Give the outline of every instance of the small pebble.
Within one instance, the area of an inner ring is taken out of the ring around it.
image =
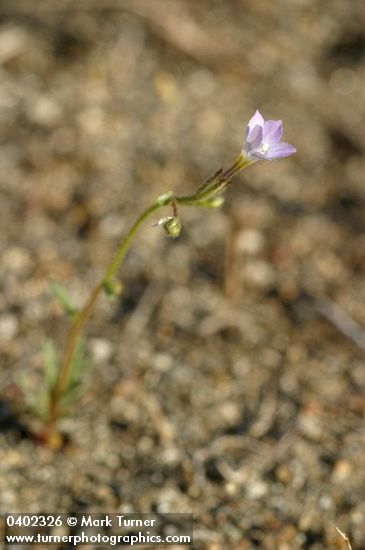
[[[109,340],[99,338],[95,338],[90,341],[90,349],[95,363],[102,363],[107,362],[111,358],[113,351],[113,346]]]
[[[9,314],[5,314],[0,317],[0,341],[6,341],[10,340],[15,337],[18,331],[19,324],[17,319],[15,315]]]

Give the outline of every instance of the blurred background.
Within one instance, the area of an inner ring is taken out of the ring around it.
[[[348,533],[355,549],[365,545],[365,364],[364,260],[365,256],[365,5],[363,0],[199,0],[88,0],[69,1],[3,0],[0,7],[0,216],[1,269],[0,320],[0,511],[194,512],[196,549],[222,548],[284,550],[347,547],[334,526]],[[190,194],[221,166],[228,168],[241,150],[247,122],[258,107],[266,119],[283,119],[285,139],[299,150],[291,159],[258,163],[235,178],[228,190],[224,207],[218,210],[181,209],[183,233],[176,242],[167,238],[152,217],[138,234],[120,274],[126,288],[118,304],[101,299],[88,326],[90,365],[86,379],[87,391],[61,427],[69,443],[57,454],[33,440],[38,421],[17,411],[14,401],[34,396],[42,384],[42,342],[49,336],[62,350],[68,323],[48,287],[53,279],[64,285],[77,305],[82,305],[134,218],[163,191]]]

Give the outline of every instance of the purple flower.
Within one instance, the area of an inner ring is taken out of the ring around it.
[[[280,142],[282,135],[282,121],[269,120],[265,121],[258,109],[249,122],[246,131],[246,139],[243,148],[242,153],[245,159],[250,162],[258,160],[272,160],[287,157],[296,152],[296,149],[291,145],[284,142]]]

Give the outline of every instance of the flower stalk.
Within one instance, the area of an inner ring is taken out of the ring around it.
[[[67,390],[72,368],[73,359],[78,342],[83,329],[93,310],[99,296],[103,289],[110,288],[113,284],[114,277],[118,269],[130,247],[134,237],[139,228],[144,222],[148,218],[159,209],[165,206],[172,205],[174,213],[176,210],[176,204],[180,204],[186,206],[200,206],[200,195],[191,195],[188,197],[173,197],[171,192],[160,197],[140,215],[121,242],[114,257],[106,269],[102,279],[96,286],[91,293],[89,298],[84,306],[74,318],[67,340],[65,350],[60,365],[56,381],[51,391],[45,437],[48,442],[53,441],[57,447],[60,441],[55,432],[55,428],[58,420],[62,413],[61,406],[62,397]]]
[[[106,269],[102,279],[96,286],[91,293],[89,298],[84,306],[74,319],[69,335],[67,339],[66,346],[60,365],[56,381],[52,389],[50,397],[48,416],[46,428],[46,440],[57,440],[54,436],[55,426],[62,412],[60,408],[62,398],[67,389],[72,367],[72,363],[78,341],[83,329],[93,310],[99,296],[103,289],[108,287],[113,283],[113,279],[118,268],[126,254],[138,229],[148,217],[158,209],[168,204],[172,198],[168,198],[162,201],[157,201],[144,211],[132,226],[127,234],[121,242],[113,259]]]
[[[108,296],[114,296],[120,293],[122,286],[115,281],[116,273],[124,259],[138,230],[145,221],[159,209],[168,206],[172,207],[172,216],[161,219],[158,225],[162,225],[169,236],[174,238],[178,236],[181,230],[181,225],[178,216],[178,206],[197,206],[209,208],[219,207],[223,202],[222,193],[231,182],[231,178],[244,168],[259,160],[270,160],[274,158],[280,158],[291,154],[296,151],[291,145],[279,142],[282,132],[282,126],[281,121],[265,121],[257,110],[255,114],[251,119],[246,130],[246,139],[241,152],[234,164],[225,172],[221,169],[210,178],[193,194],[184,196],[174,196],[172,192],[168,192],[162,195],[139,216],[121,242],[113,258],[107,267],[101,280],[92,291],[83,308],[72,315],[72,322],[62,359],[59,365],[54,383],[50,391],[48,407],[48,416],[43,437],[49,445],[58,448],[62,445],[62,439],[57,430],[57,423],[63,412],[63,399],[67,394],[72,377],[73,363],[84,327],[93,311],[99,296],[104,290]]]

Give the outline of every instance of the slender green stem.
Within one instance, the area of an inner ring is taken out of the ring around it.
[[[146,209],[136,221],[131,228],[126,236],[122,241],[112,261],[106,270],[103,279],[103,284],[104,284],[112,280],[117,270],[130,246],[134,236],[141,224],[154,212],[167,204],[160,204],[156,202]]]
[[[153,204],[145,210],[132,226],[127,234],[121,242],[119,247],[113,259],[107,268],[102,279],[93,290],[83,309],[77,315],[73,323],[67,340],[65,349],[60,366],[57,379],[51,394],[47,427],[49,432],[52,433],[54,429],[54,425],[60,416],[60,402],[69,382],[74,354],[81,332],[93,309],[99,295],[106,283],[111,281],[130,246],[133,238],[138,229],[145,220],[154,212],[163,206],[169,204],[170,198],[164,202],[157,202]]]
[[[219,192],[220,188],[225,186],[226,182],[216,182],[209,185],[205,188],[197,191],[195,194],[183,196],[179,196],[175,197],[176,203],[186,206],[201,206],[206,200],[211,198]]]
[[[55,384],[51,393],[46,433],[49,440],[55,435],[55,425],[61,413],[60,406],[62,398],[68,387],[75,351],[82,331],[86,323],[92,312],[101,291],[109,286],[113,284],[113,279],[117,270],[125,256],[137,231],[144,221],[153,213],[160,208],[172,204],[174,209],[174,213],[176,213],[176,204],[180,204],[186,206],[202,206],[206,200],[211,198],[227,184],[227,180],[212,181],[212,184],[200,189],[194,194],[186,196],[174,197],[172,193],[168,193],[162,196],[142,213],[132,226],[127,234],[121,242],[117,251],[111,262],[106,269],[101,281],[96,286],[91,293],[89,298],[83,308],[76,316],[74,320],[68,337]]]

